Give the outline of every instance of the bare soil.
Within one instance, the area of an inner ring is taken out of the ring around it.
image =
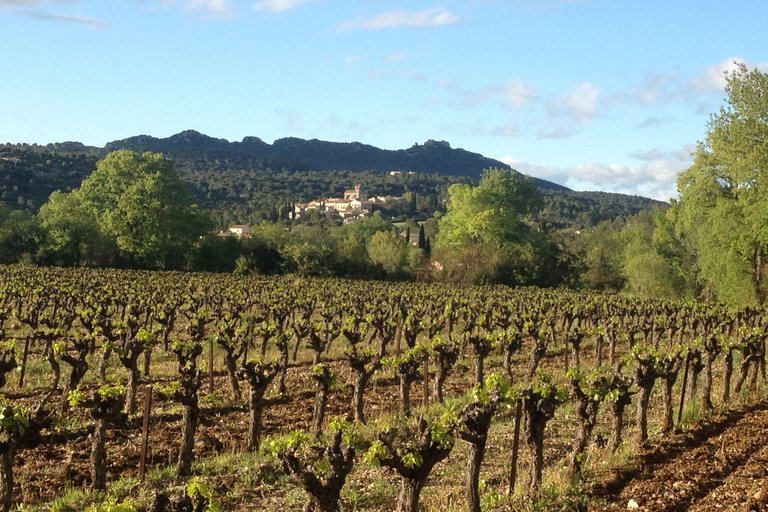
[[[641,454],[636,466],[617,471],[613,479],[595,488],[593,492],[607,501],[607,505],[590,507],[590,511],[601,512],[620,510],[635,510],[639,512],[720,511],[768,511],[768,401],[762,401],[738,410],[727,410],[699,423],[688,431],[650,448]]]

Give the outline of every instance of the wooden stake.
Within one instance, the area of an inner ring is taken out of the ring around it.
[[[423,377],[423,405],[428,407],[429,403],[429,393],[430,395],[429,385],[430,381],[429,376],[429,358],[426,358],[423,363],[423,371],[422,369]]]
[[[152,396],[153,392],[153,386],[150,385],[145,388],[144,413],[140,456],[139,477],[140,481],[144,482],[145,478],[148,443],[148,437],[150,420]]]
[[[18,387],[20,391],[23,387],[25,374],[30,342],[30,336],[25,337],[24,349],[23,353],[21,366]]]
[[[214,346],[212,338],[209,338],[209,393],[213,393],[214,389],[214,355],[213,350]]]
[[[682,385],[680,402],[677,421],[677,427],[680,428],[681,424],[682,415],[685,398],[688,377],[690,364],[690,353],[686,357],[685,367],[683,380]]]
[[[517,476],[517,465],[519,453],[520,428],[522,417],[523,398],[518,398],[515,416],[515,426],[513,443],[512,456],[509,485],[508,490],[508,495],[512,496],[515,488]]]

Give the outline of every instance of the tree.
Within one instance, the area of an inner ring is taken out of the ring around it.
[[[435,250],[442,250],[436,257],[443,260],[447,273],[454,280],[482,284],[503,282],[510,285],[530,283],[535,278],[540,265],[542,245],[526,222],[526,217],[536,211],[541,205],[541,200],[537,194],[532,179],[519,177],[514,171],[492,168],[485,171],[479,185],[475,187],[463,184],[454,184],[449,188],[450,202],[447,213],[440,218]]]
[[[406,269],[411,246],[407,239],[399,235],[394,231],[379,231],[372,236],[368,245],[367,249],[369,257],[374,264],[381,265],[389,274],[397,274],[401,273]]]
[[[519,177],[516,172],[495,168],[486,169],[478,186],[474,187],[464,184],[454,184],[449,188],[450,200],[447,213],[439,221],[439,231],[436,248],[450,247],[459,248],[471,243],[495,243],[500,245],[509,242],[521,242],[526,232],[525,216],[539,209],[542,203],[537,193],[532,179]]]
[[[745,65],[739,64],[734,72],[726,74],[726,104],[710,119],[705,140],[697,145],[694,164],[680,175],[678,181],[680,220],[677,226],[678,233],[683,233],[692,240],[700,271],[699,278],[721,300],[732,303],[764,303],[768,289],[765,282],[768,247],[768,193],[763,182],[768,179],[768,74],[755,70],[748,70]]]
[[[38,215],[42,228],[46,231],[48,240],[48,248],[53,251],[58,262],[71,266],[80,266],[86,256],[98,247],[98,238],[99,232],[95,217],[84,207],[83,196],[79,190],[66,194],[59,191],[53,192],[49,198],[48,202],[41,207]]]
[[[210,217],[194,205],[191,192],[177,174],[172,160],[160,154],[148,152],[140,155],[127,150],[120,150],[111,153],[97,164],[97,169],[83,182],[79,191],[86,208],[95,218],[100,232],[114,241],[122,256],[136,265],[148,267],[177,268],[182,266],[189,251],[198,240],[210,227]]]

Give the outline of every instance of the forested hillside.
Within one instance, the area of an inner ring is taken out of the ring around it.
[[[454,183],[478,184],[474,176],[484,167],[506,167],[500,162],[461,150],[452,149],[446,144],[432,142],[398,153],[359,144],[340,144],[294,139],[281,139],[271,146],[253,137],[232,143],[188,131],[166,139],[142,136],[111,143],[104,148],[89,147],[75,142],[51,144],[45,146],[20,144],[0,146],[0,199],[13,209],[35,213],[55,190],[67,192],[79,187],[81,183],[95,168],[96,161],[118,146],[139,151],[158,151],[173,157],[178,174],[189,185],[200,207],[218,211],[221,222],[259,220],[285,204],[343,195],[343,191],[360,183],[370,195],[414,195],[417,208],[430,212],[441,208],[448,196],[447,189]],[[538,220],[553,228],[583,228],[620,216],[631,215],[663,203],[640,197],[597,192],[574,192],[543,180],[534,180],[546,203]],[[397,158],[385,162],[385,155],[407,155],[414,157],[411,164],[396,165]],[[348,166],[324,167],[333,157],[335,149]],[[399,175],[389,175],[390,168],[406,171]],[[268,148],[295,158],[267,153]],[[463,165],[467,173],[457,175]],[[363,158],[371,158],[366,165]],[[299,158],[311,163],[300,163]]]

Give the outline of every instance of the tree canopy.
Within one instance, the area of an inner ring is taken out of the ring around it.
[[[49,231],[54,248],[70,254],[71,263],[79,264],[83,241],[89,240],[92,250],[95,243],[101,244],[101,254],[111,254],[124,264],[149,268],[183,268],[188,251],[210,227],[209,216],[194,205],[192,194],[175,172],[173,162],[162,155],[149,152],[139,155],[126,149],[111,153],[97,163],[97,169],[83,181],[81,187],[68,194],[54,193],[41,214],[43,224]],[[101,236],[98,242],[92,237],[95,231]]]
[[[694,164],[680,175],[678,182],[680,201],[675,207],[679,212],[678,234],[683,234],[689,238],[696,253],[701,280],[710,291],[726,302],[764,302],[766,298],[766,255],[768,251],[768,118],[768,74],[739,65],[737,70],[727,75],[726,104],[710,119],[705,140],[698,144]]]
[[[471,243],[494,243],[499,245],[509,242],[519,242],[523,237],[527,227],[524,221],[525,216],[537,211],[542,206],[542,199],[537,195],[533,181],[528,178],[522,178],[512,171],[496,168],[485,170],[478,186],[474,187],[464,184],[454,184],[449,188],[450,200],[447,214],[441,218],[439,223],[440,233],[437,240],[437,247],[461,247]]]

